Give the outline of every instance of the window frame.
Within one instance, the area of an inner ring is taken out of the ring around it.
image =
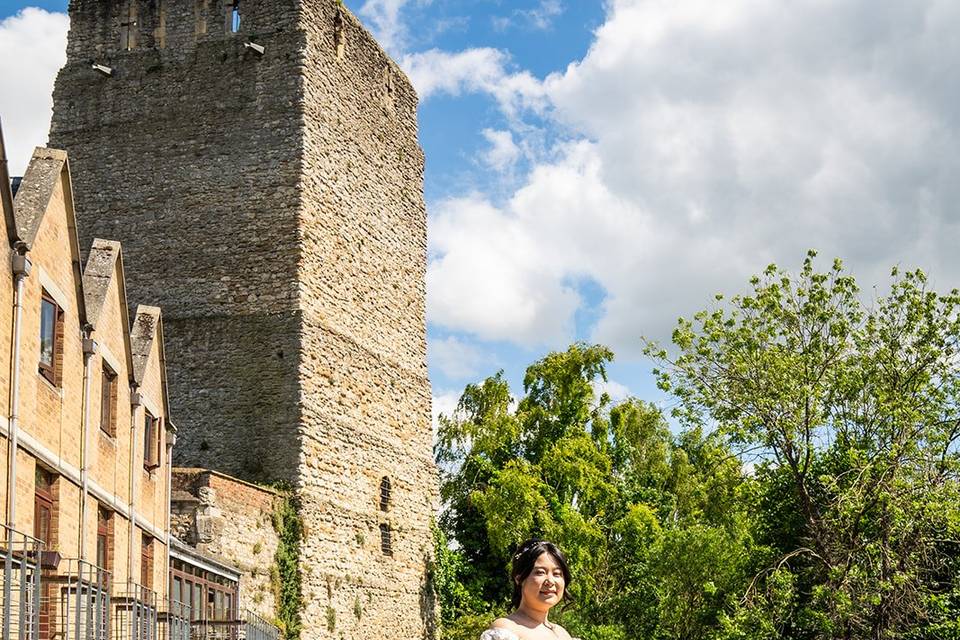
[[[110,510],[98,505],[97,513],[98,517],[97,528],[97,551],[96,562],[98,567],[103,570],[109,572],[112,570],[112,527],[113,514]],[[103,552],[101,565],[101,548]]]
[[[53,549],[56,535],[55,524],[56,495],[54,486],[57,479],[55,475],[38,464],[35,470],[34,501],[34,537],[43,541],[46,548]],[[42,487],[38,480],[42,478],[47,479],[46,486]],[[46,532],[44,532],[41,523],[45,523]]]
[[[101,371],[101,395],[100,430],[106,435],[112,438],[116,438],[117,409],[118,397],[118,384],[119,376],[106,362],[102,362]]]
[[[41,298],[39,331],[40,347],[40,356],[38,360],[38,367],[40,375],[53,385],[58,386],[58,375],[59,371],[58,362],[62,346],[58,335],[62,332],[63,310],[54,297],[42,288]],[[54,310],[51,343],[51,361],[49,365],[43,361],[44,326],[43,321],[43,309],[45,303],[51,305]]]
[[[159,443],[161,427],[161,421],[159,417],[155,417],[150,411],[144,408],[144,430],[143,428],[144,446],[143,452],[144,456],[143,465],[145,470],[150,472],[160,467],[160,460]]]
[[[142,532],[141,537],[141,555],[140,576],[141,582],[140,586],[152,591],[154,562],[154,538],[148,534]]]

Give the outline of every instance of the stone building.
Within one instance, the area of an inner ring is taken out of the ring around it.
[[[94,239],[83,271],[72,198],[71,176],[65,152],[37,148],[12,203],[4,203],[4,235],[0,244],[7,247],[7,273],[0,281],[0,397],[10,400],[0,419],[0,495],[4,497],[5,524],[0,545],[0,562],[3,566],[0,624],[15,637],[100,637],[113,619],[125,621],[114,626],[115,638],[129,637],[123,627],[148,610],[155,626],[166,595],[170,454],[175,432],[168,416],[160,310],[139,306],[130,327],[120,244]],[[95,612],[90,616],[73,616],[80,609]],[[5,174],[0,189],[8,188]]]
[[[276,610],[274,576],[277,552],[280,542],[273,520],[284,495],[279,491],[250,484],[218,472],[203,469],[177,468],[173,470],[171,498],[171,529],[174,536],[206,559],[213,559],[237,572],[239,611],[250,611],[265,619],[274,619]]]
[[[56,80],[51,144],[71,152],[82,241],[95,236],[119,238],[138,270],[127,275],[129,291],[139,300],[163,306],[173,415],[180,429],[177,464],[215,469],[247,480],[291,482],[297,489],[305,527],[300,560],[306,638],[375,637],[418,638],[430,635],[435,611],[426,569],[431,550],[430,522],[437,505],[436,475],[431,456],[430,391],[425,359],[426,218],[422,192],[423,154],[417,142],[416,95],[407,78],[337,0],[71,0],[67,63]]]

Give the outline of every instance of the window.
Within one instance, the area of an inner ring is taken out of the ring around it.
[[[146,534],[142,534],[141,551],[141,579],[140,577],[141,586],[148,589],[152,589],[153,563],[154,556],[153,551],[153,538]]]
[[[159,465],[159,419],[151,415],[149,411],[145,411],[144,428],[144,468],[148,470],[156,469]]]
[[[389,524],[384,523],[380,524],[381,542],[381,550],[383,555],[392,556],[392,532]]]
[[[96,565],[100,568],[106,571],[111,571],[112,549],[112,513],[101,506],[98,510],[97,543],[97,550]]]
[[[58,385],[58,376],[61,357],[62,327],[62,320],[63,312],[54,300],[44,290],[41,301],[40,346],[39,373],[54,385]]]
[[[55,535],[55,505],[56,501],[55,488],[56,477],[38,465],[35,472],[35,499],[34,522],[34,536],[44,542],[48,549],[52,549]]]
[[[235,33],[239,32],[241,23],[240,4],[239,0],[234,0],[232,3],[227,5],[228,15],[228,26],[231,32]]]
[[[391,480],[385,476],[381,479],[380,486],[380,496],[379,507],[382,512],[388,511],[391,498]]]
[[[102,365],[101,396],[101,406],[100,429],[107,435],[111,437],[116,437],[116,420],[117,388],[117,375],[105,363]]]

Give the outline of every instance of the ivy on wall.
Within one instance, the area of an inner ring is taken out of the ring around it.
[[[300,546],[303,536],[303,523],[299,513],[299,502],[289,487],[284,487],[285,494],[282,500],[278,502],[273,515],[273,526],[278,535],[279,541],[271,574],[275,597],[277,621],[285,640],[299,640],[302,626],[301,614],[302,606],[302,587],[299,566]]]

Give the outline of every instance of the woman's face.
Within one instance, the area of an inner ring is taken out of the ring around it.
[[[538,557],[531,572],[521,584],[522,603],[537,610],[546,610],[561,602],[564,593],[565,582],[562,570],[552,555],[545,552]]]

